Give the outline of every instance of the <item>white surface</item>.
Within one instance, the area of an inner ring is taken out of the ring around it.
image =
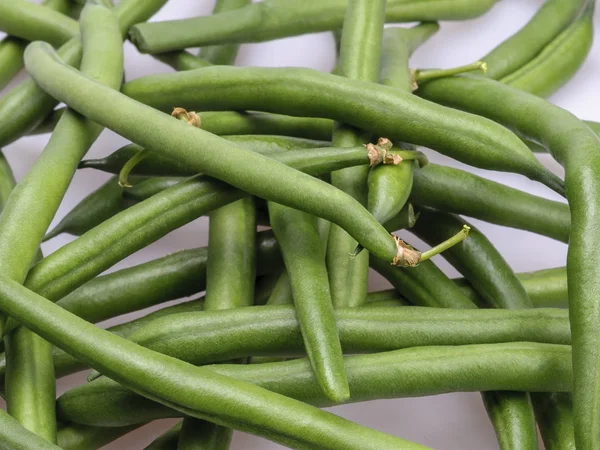
[[[495,437],[477,392],[421,398],[377,401],[331,408],[335,413],[367,426],[442,450],[497,449]],[[484,55],[498,43],[518,30],[534,13],[541,4],[542,0],[502,0],[485,16],[474,20],[454,23],[442,23],[441,31],[417,52],[411,62],[412,67],[450,67],[472,62]],[[236,64],[246,66],[303,66],[328,71],[332,68],[334,53],[332,38],[327,32],[265,43],[243,45]],[[495,244],[516,271],[527,271],[564,265],[566,256],[566,245],[529,233],[473,221]],[[549,100],[584,119],[600,121],[600,84],[597,77],[600,66],[600,43],[596,40],[587,61],[575,77]],[[141,263],[180,249],[207,245],[207,220],[200,219],[185,226],[116,265],[113,270]],[[23,138],[6,148],[5,152],[18,179],[23,176],[43,149],[49,136]],[[107,179],[108,175],[92,170],[78,172],[58,212],[54,225],[75,205]],[[142,448],[173,424],[173,419],[153,423],[104,448],[114,450]],[[208,14],[212,8],[212,1],[172,0],[152,20],[162,20]],[[148,56],[139,55],[131,44],[126,44],[126,76],[128,80],[149,74],[172,70]],[[559,200],[558,196],[544,187],[520,176],[479,170],[471,170],[495,180],[538,195]],[[232,450],[275,450],[283,447],[245,433],[235,433]],[[126,143],[124,139],[106,130],[88,153],[88,157],[100,157],[110,153]],[[84,381],[84,375],[78,374],[58,381],[59,394]],[[47,255],[73,239],[62,235],[42,247]],[[428,152],[432,161],[463,168],[467,167],[432,152]],[[560,167],[545,154],[541,160],[555,172],[562,174]],[[375,275],[371,281],[372,289],[386,288],[387,283]],[[455,276],[456,272],[438,256],[437,261],[448,274]],[[129,321],[134,315],[124,318]]]

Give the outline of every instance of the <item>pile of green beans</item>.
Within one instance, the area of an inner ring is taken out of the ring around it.
[[[25,67],[25,79],[0,97],[0,351],[0,394],[7,404],[0,412],[0,448],[8,450],[96,450],[157,419],[178,418],[179,423],[145,447],[150,450],[228,450],[235,430],[252,433],[290,448],[333,450],[416,450],[428,447],[354,423],[319,408],[363,401],[479,391],[501,450],[538,450],[538,430],[546,450],[600,450],[600,280],[594,270],[600,265],[600,123],[582,120],[544,99],[565,85],[585,62],[593,41],[595,0],[546,0],[522,28],[473,64],[447,69],[410,68],[409,57],[447,25],[437,21],[459,21],[493,13],[494,0],[219,0],[211,15],[147,22],[169,0],[0,0],[0,90]],[[324,31],[334,33],[337,53],[332,74],[305,68],[234,67],[240,45]],[[472,219],[541,235],[569,245],[565,266],[518,274]],[[565,199],[549,200],[456,168],[430,163],[421,145],[472,167],[516,174],[544,185]],[[207,220],[208,233],[188,232],[186,245],[152,260],[104,272],[195,219]],[[172,69],[124,82],[124,38]],[[12,143],[25,136],[50,134],[44,149],[26,173],[14,179]],[[77,171],[105,173],[104,183],[54,221]],[[105,128],[131,141],[94,159],[84,157]],[[88,381],[56,396],[56,379],[89,370]],[[564,180],[548,169],[537,156],[548,152],[565,170]],[[370,270],[379,273],[392,288],[370,292]],[[42,253],[46,240],[74,237],[51,253]],[[453,280],[441,269],[437,258],[444,258],[460,275]],[[419,21],[412,27],[386,24]],[[415,249],[413,235],[425,242]]]

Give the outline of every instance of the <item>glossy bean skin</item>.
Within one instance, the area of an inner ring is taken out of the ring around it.
[[[530,21],[519,31],[496,47],[488,54],[480,59],[487,63],[488,69],[486,76],[493,79],[500,79],[518,70],[532,60],[565,29],[574,21],[588,0],[551,0],[544,3]]]
[[[494,426],[500,448],[505,449],[512,449],[516,448],[538,450],[538,444],[536,422],[529,393],[525,392],[505,391],[485,391],[482,395],[487,413]]]
[[[293,300],[307,354],[319,385],[327,397],[337,403],[345,402],[350,396],[348,384],[333,306],[323,248],[316,225],[316,219],[309,215],[275,203],[269,202],[269,211],[273,231],[280,245],[292,292]]]
[[[576,450],[573,425],[573,408],[572,395],[569,393],[533,393],[531,396],[536,416],[537,421],[546,450]]]
[[[143,450],[172,450],[177,449],[177,444],[178,442],[182,424],[180,421],[178,424],[160,436],[156,439],[148,446]]]
[[[571,219],[568,205],[535,196],[458,169],[433,164],[429,164],[415,173],[411,199],[415,204],[426,206],[453,213],[465,215],[500,225],[531,231],[564,242],[568,242]]]
[[[11,450],[13,448],[27,450],[61,450],[61,448],[45,439],[26,429],[16,420],[3,410],[0,410],[0,436],[2,439],[2,444]]]
[[[26,65],[38,83],[58,97],[99,123],[109,126],[114,131],[151,150],[161,151],[191,163],[196,170],[214,176],[254,195],[296,208],[338,224],[351,234],[361,245],[384,259],[392,261],[397,252],[395,241],[385,230],[357,201],[326,183],[299,172],[259,154],[246,151],[215,136],[161,113],[102,86],[80,75],[73,69],[63,64],[49,46],[39,41],[28,47],[25,54]],[[99,105],[111,102],[119,114],[109,113]],[[64,84],[55,82],[59,73],[62,80],[70,79],[69,90],[64,90]],[[199,148],[201,152],[189,153],[188,148]],[[138,128],[140,121],[150,126]],[[80,97],[85,92],[85,98]]]
[[[565,345],[529,343],[506,343],[458,346],[420,347],[373,354],[345,357],[352,394],[350,403],[376,399],[420,396],[456,392],[518,389],[522,391],[541,391],[545,388],[564,393],[571,389],[570,347]],[[85,423],[106,426],[121,426],[167,417],[180,417],[181,413],[143,398],[111,380],[103,377],[69,391],[58,399],[59,416]],[[265,388],[308,403],[323,406],[332,404],[321,392],[312,375],[308,361],[302,358],[290,361],[251,365],[223,365],[205,366],[208,370],[253,383]],[[437,377],[423,377],[423,372],[436,373]]]
[[[102,130],[98,125],[83,118],[73,111],[67,111],[62,117],[43,152],[29,171],[13,190],[0,217],[0,252],[3,256],[0,269],[6,276],[20,283],[24,282],[28,271],[37,253],[44,234],[59,206],[80,161]],[[55,388],[52,359],[52,346],[28,329],[18,328],[5,338],[7,363],[6,380],[6,399],[9,413],[29,429],[52,442],[56,442],[56,430],[54,406]],[[123,70],[122,40],[117,17],[110,10],[101,5],[89,4],[84,9],[80,20],[83,55],[81,66],[83,73],[113,89],[118,89],[121,83]],[[37,220],[28,220],[33,214]]]
[[[600,138],[585,124],[568,112],[552,105],[542,99],[502,84],[480,78],[458,77],[454,79],[437,80],[421,87],[421,95],[431,99],[482,114],[518,131],[522,135],[547,146],[554,157],[565,169],[565,180],[572,219],[567,260],[570,317],[573,336],[575,434],[578,446],[585,448],[597,448],[600,432],[600,416],[593,406],[600,394],[596,389],[600,356],[597,343],[600,335],[600,309],[596,307],[598,300],[596,293],[600,291],[600,280],[596,277],[594,268],[600,263],[600,256],[593,251],[597,239],[600,216],[594,202],[600,201],[600,184],[592,169],[600,166]]]
[[[109,428],[103,427],[93,427],[77,424],[71,424],[59,429],[57,436],[57,445],[64,450],[96,450],[100,448],[138,428],[137,425],[122,427]]]
[[[500,79],[500,82],[542,97],[548,97],[568,81],[577,71],[585,60],[591,48],[593,40],[593,8],[590,7],[583,15],[560,34],[533,59],[518,70]]]
[[[184,418],[180,431],[177,446],[177,450],[206,450],[210,449],[225,450],[229,449],[232,436],[232,430],[221,426],[215,425],[207,421],[196,420],[188,418]]]
[[[272,68],[243,68],[216,66],[197,70],[143,77],[123,85],[123,93],[137,100],[163,110],[169,110],[174,103],[191,110],[213,110],[246,109],[305,116],[329,118],[370,131],[378,136],[428,147],[468,164],[482,168],[520,173],[544,183],[560,192],[562,182],[544,169],[522,142],[506,129],[481,117],[451,112],[432,103],[419,101],[418,97],[387,86],[370,84],[308,69]],[[259,81],[265,85],[259,92],[253,88]],[[276,101],[282,98],[294,99],[291,103]]]
[[[60,346],[112,379],[149,397],[197,418],[208,419],[222,425],[261,435],[286,445],[298,448],[308,448],[315,446],[333,450],[341,447],[350,449],[418,449],[424,447],[352,423],[326,412],[255,386],[226,377],[144,348],[88,323],[3,276],[0,285],[0,308],[43,337]],[[124,355],[128,355],[126,367],[121,362]],[[312,432],[306,433],[307,424]]]
[[[266,135],[277,135],[301,138],[320,141],[330,141],[333,127],[333,121],[326,119],[295,117],[282,115],[251,112],[236,112],[230,111],[212,112],[198,112],[201,118],[202,128],[217,135],[247,135],[251,134]],[[31,130],[29,134],[41,134],[51,132],[65,108],[59,108],[52,113],[36,128]]]
[[[253,4],[238,10],[211,16],[175,21],[158,22],[154,24],[140,24],[132,29],[130,38],[143,53],[156,53],[193,47],[227,43],[257,42],[308,33],[336,30],[342,28],[347,2],[342,0],[310,1],[270,0],[261,5]],[[465,0],[456,1],[408,2],[401,0],[390,0],[387,5],[386,14],[386,22],[438,21],[436,20],[459,20],[479,16],[493,6],[495,0],[487,0],[476,2]]]
[[[24,39],[29,41],[40,40],[46,41],[55,46],[60,46],[70,39],[79,34],[79,24],[74,20],[58,11],[33,3],[22,0],[2,0],[0,3],[0,29],[10,35]]]

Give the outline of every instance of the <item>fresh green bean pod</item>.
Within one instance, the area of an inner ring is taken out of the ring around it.
[[[0,210],[1,212],[4,208],[16,183],[12,170],[3,152],[0,150]]]
[[[544,444],[545,450],[576,450],[573,425],[573,406],[572,395],[568,393],[532,393],[531,397],[534,408],[537,421]]]
[[[143,450],[176,450],[181,430],[182,422],[179,423],[160,436],[156,439],[148,446]]]
[[[39,436],[25,428],[16,420],[3,410],[0,410],[0,436],[3,447],[8,449],[31,450],[65,450],[60,447]]]
[[[216,65],[234,65],[239,48],[239,45],[233,44],[228,45],[222,45],[205,47],[200,50],[199,56]],[[217,0],[212,15],[224,13],[242,8],[250,4],[252,0]]]
[[[289,277],[294,305],[299,321],[302,335],[307,354],[319,385],[327,397],[337,403],[345,402],[350,395],[334,313],[322,244],[316,226],[316,219],[306,214],[270,201],[269,212],[274,233],[280,245],[287,273]]]
[[[96,450],[106,445],[140,427],[136,425],[121,427],[108,428],[104,427],[94,427],[77,424],[70,424],[58,430],[57,439],[58,446],[64,450]]]
[[[147,179],[128,188],[123,192],[123,196],[126,201],[127,208],[128,207],[137,202],[143,201],[164,190],[172,187],[184,181],[184,178],[180,177],[152,177],[154,178]]]
[[[157,150],[189,162],[194,169],[216,177],[254,195],[296,208],[336,223],[348,231],[364,248],[391,262],[397,253],[395,241],[375,219],[354,199],[324,182],[301,173],[267,157],[244,150],[217,137],[136,102],[84,77],[60,61],[51,47],[41,41],[28,46],[25,56],[26,64],[29,71],[44,88],[99,123],[110,126],[113,130],[151,150]],[[114,106],[110,113],[100,105],[108,103]],[[196,148],[201,151],[190,153],[188,148]],[[146,123],[147,127],[139,127],[139,123]],[[56,76],[64,81],[58,84]],[[81,96],[85,92],[85,99]]]
[[[4,146],[33,130],[48,116],[59,102],[40,88],[29,75],[24,81],[0,99],[0,147]],[[125,35],[131,26],[136,23],[147,20],[165,4],[167,0],[123,0],[113,9],[119,20],[121,32]],[[62,60],[71,65],[78,66],[81,59],[81,42],[79,37],[74,37],[63,45],[58,51]]]
[[[254,300],[255,298],[254,305],[265,305],[268,301],[279,280],[282,271],[275,271],[274,273],[261,276],[257,276],[257,279],[255,287]]]
[[[414,305],[448,308],[467,309],[476,308],[475,304],[439,269],[430,261],[424,261],[416,267],[404,268],[396,268],[378,258],[370,257],[370,266],[387,279],[402,296]]]
[[[518,70],[533,60],[565,29],[575,20],[588,0],[547,0],[530,21],[519,31],[496,47],[488,54],[480,59],[488,65],[486,76],[493,79],[501,79]]]
[[[210,420],[222,425],[257,434],[291,447],[300,448],[320,447],[326,449],[345,448],[349,450],[386,448],[393,449],[421,449],[421,446],[353,423],[329,413],[259,387],[223,376],[204,368],[195,366],[144,348],[86,322],[15,282],[3,276],[0,282],[0,308],[36,333],[56,344],[117,382],[146,396],[194,417]],[[127,365],[121,362],[127,355]],[[307,426],[312,432],[306,434]]]
[[[533,59],[518,70],[500,79],[499,81],[521,90],[543,97],[548,97],[568,81],[577,71],[585,60],[591,48],[593,40],[593,8],[588,8],[587,12],[559,35]]]
[[[280,305],[293,304],[293,297],[292,288],[289,277],[288,272],[284,270],[279,276],[277,282],[267,300],[266,305]]]
[[[215,425],[210,422],[188,418],[184,418],[180,431],[177,446],[177,450],[205,450],[210,449],[221,450],[225,450],[229,449],[232,437],[232,431],[231,429]]]
[[[342,28],[347,2],[343,0],[293,0],[268,0],[259,5],[253,4],[237,10],[210,16],[148,24],[139,24],[132,29],[130,37],[139,50],[145,53],[159,53],[167,51],[218,44],[231,43],[258,42],[308,33],[337,30]],[[454,20],[462,20],[479,16],[491,8],[496,1],[486,0],[475,2],[463,0],[425,2],[400,0],[388,0],[385,18],[387,22],[400,22]]]
[[[567,392],[571,389],[572,373],[570,362],[570,347],[563,345],[531,343],[505,343],[457,346],[420,347],[373,354],[345,357],[352,394],[350,403],[386,398],[411,397],[456,392],[498,390],[541,391],[545,388],[559,392]],[[181,413],[141,397],[110,379],[102,377],[90,383],[70,390],[58,399],[58,410],[61,417],[78,422],[112,427],[145,422],[163,417],[180,417]],[[314,379],[308,361],[303,358],[290,361],[249,365],[217,365],[204,367],[220,374],[246,381],[298,400],[320,406],[332,405],[330,401],[323,395]],[[436,373],[436,377],[423,377],[423,373]]]
[[[44,234],[58,208],[75,172],[78,163],[101,132],[101,127],[83,118],[73,111],[67,111],[61,119],[44,151],[27,174],[14,189],[0,217],[0,252],[3,256],[0,270],[8,277],[22,284],[37,253]],[[19,328],[5,338],[7,362],[6,381],[6,399],[9,413],[29,429],[52,442],[56,442],[56,429],[54,405],[55,387],[52,359],[52,346],[26,328]],[[122,41],[116,16],[106,7],[91,3],[82,12],[81,23],[83,55],[81,67],[84,74],[113,89],[118,89],[121,83],[123,68]],[[37,220],[30,220],[32,213]]]
[[[600,184],[592,169],[600,166],[600,138],[585,124],[568,112],[532,95],[502,84],[479,77],[455,77],[430,82],[421,87],[420,94],[430,99],[487,116],[517,131],[523,136],[547,146],[554,157],[565,169],[565,181],[572,220],[567,261],[570,319],[573,336],[574,404],[575,434],[578,447],[587,448],[600,448],[600,411],[595,406],[600,400],[600,391],[593,386],[599,386],[600,372],[600,310],[597,306],[600,300],[595,293],[600,291],[600,281],[595,273],[595,268],[600,262],[600,255],[593,251],[598,239],[597,229],[600,223],[600,206],[596,207],[595,202],[600,202]]]
[[[175,51],[173,52],[167,52],[154,55],[154,58],[164,63],[178,71],[185,70],[191,70],[209,66],[212,64],[208,61],[187,51]]]
[[[502,391],[487,391],[482,393],[482,397],[489,417],[494,426],[500,448],[503,449],[525,449],[538,450],[538,445],[536,423],[531,400],[528,392]]]
[[[415,173],[411,201],[416,204],[458,214],[462,214],[496,224],[534,232],[564,242],[568,242],[570,223],[569,205],[535,196],[458,169],[433,164],[429,164]]]
[[[41,40],[48,42],[55,46],[60,46],[75,36],[79,35],[79,24],[74,20],[60,12],[44,6],[23,0],[0,0],[0,30],[5,32],[10,35],[30,41]]]
[[[288,68],[246,68],[220,66],[169,74],[151,75],[124,84],[122,92],[134,99],[162,110],[170,110],[175,103],[184,108],[199,110],[215,110],[246,109],[297,115],[329,118],[370,131],[375,135],[432,148],[467,164],[486,169],[519,173],[547,185],[558,192],[562,192],[562,181],[545,169],[526,146],[510,131],[482,117],[451,112],[435,104],[421,101],[418,97],[390,87],[345,78],[308,69]],[[255,90],[256,83],[261,83],[261,90]],[[289,102],[281,102],[282,98],[294,99]]]
[[[202,128],[217,135],[247,135],[251,134],[266,135],[280,135],[320,141],[330,141],[333,126],[333,122],[328,119],[295,117],[282,115],[251,112],[235,112],[231,111],[215,112],[198,112],[201,118]],[[51,132],[65,108],[59,108],[52,113],[36,128],[32,130],[29,134],[41,134]]]

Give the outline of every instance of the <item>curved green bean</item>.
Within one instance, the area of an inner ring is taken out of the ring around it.
[[[6,448],[10,449],[35,450],[63,450],[59,447],[25,428],[16,420],[3,410],[0,410],[0,436],[2,440],[2,445]]]
[[[160,436],[156,439],[148,446],[143,450],[173,450],[177,448],[177,444],[179,440],[182,424],[180,421],[178,424]]]
[[[59,447],[64,450],[96,450],[109,443],[138,428],[138,425],[111,428],[101,427],[93,427],[77,424],[71,424],[59,429],[57,436],[57,442]]]
[[[537,436],[536,422],[529,393],[525,392],[503,391],[485,391],[482,396],[486,410],[495,430],[500,448],[505,449],[527,449],[536,450],[539,448]]]
[[[544,444],[545,449],[550,450],[576,450],[573,425],[573,408],[572,395],[568,393],[532,393],[531,396],[537,421]]]

